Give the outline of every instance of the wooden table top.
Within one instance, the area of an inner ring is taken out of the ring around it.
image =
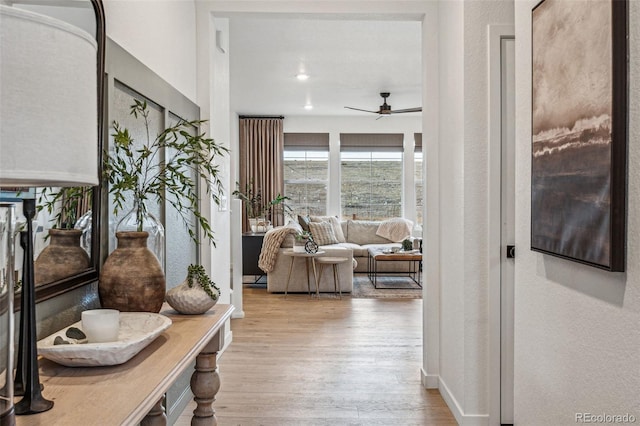
[[[422,255],[419,251],[405,252],[400,251],[395,253],[384,253],[382,249],[370,248],[369,247],[368,251],[370,255],[377,261],[418,261],[422,259]]]
[[[122,365],[103,367],[65,367],[45,359],[40,359],[40,379],[44,387],[42,394],[46,399],[53,400],[55,405],[47,412],[25,416],[16,416],[17,425],[105,425],[138,424],[216,334],[230,317],[235,307],[225,304],[217,304],[204,315],[180,315],[165,303],[160,313],[172,319],[172,325],[138,354]]]
[[[281,253],[288,256],[299,257],[316,257],[325,254],[326,252],[322,250],[319,250],[315,253],[300,252],[296,252],[291,249],[292,250],[286,250]]]

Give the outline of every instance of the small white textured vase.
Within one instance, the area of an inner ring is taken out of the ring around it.
[[[218,297],[214,301],[197,283],[193,283],[193,287],[189,287],[187,278],[181,284],[169,290],[166,295],[166,300],[172,308],[182,314],[201,314],[207,311],[216,304],[220,296],[219,292],[215,289],[212,290],[218,293]]]

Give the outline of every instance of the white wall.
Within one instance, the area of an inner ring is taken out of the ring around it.
[[[465,263],[464,240],[464,132],[463,124],[464,114],[464,75],[463,71],[464,51],[464,6],[462,2],[447,2],[440,4],[439,16],[440,38],[439,74],[440,78],[440,137],[439,141],[441,173],[440,177],[441,187],[440,207],[441,217],[441,240],[440,325],[440,387],[450,406],[458,405],[458,409],[464,412],[464,375],[465,371],[464,332],[465,313],[464,294],[464,267]]]
[[[106,20],[106,31],[108,36],[190,99],[196,103],[196,39],[195,24],[196,20],[194,0],[103,0]]]
[[[630,89],[629,115],[627,273],[609,273],[575,263],[535,253],[529,250],[530,245],[531,99],[531,11],[537,1],[516,1],[516,100],[517,104],[516,197],[516,243],[519,248],[516,261],[515,314],[515,422],[518,426],[546,424],[574,425],[576,413],[611,414],[632,414],[640,422],[640,363],[638,355],[640,351],[640,235],[640,169],[640,57],[640,1],[630,1]]]
[[[489,239],[488,172],[488,35],[487,24],[513,24],[513,3],[508,1],[439,2],[440,141],[440,250],[440,275],[440,389],[457,419],[461,424],[489,424],[489,378],[488,265],[487,248]]]

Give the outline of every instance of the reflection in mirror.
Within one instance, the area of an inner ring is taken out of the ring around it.
[[[34,246],[36,297],[40,301],[97,279],[98,274],[99,254],[100,204],[99,187],[72,187],[68,188],[42,188],[21,190],[30,192],[30,197],[36,197],[38,214],[34,220]],[[51,17],[68,23],[86,32],[98,42],[97,64],[98,100],[98,164],[101,164],[103,129],[104,48],[105,40],[104,12],[101,0],[0,0],[1,4]],[[18,244],[16,248],[16,277],[22,277],[22,250]],[[20,201],[16,201],[16,211],[19,217],[22,210]],[[42,105],[47,108],[55,108],[55,105]]]
[[[38,211],[34,248],[35,264],[35,286],[54,282],[89,270],[91,265],[90,258],[91,254],[90,221],[87,227],[86,215],[91,215],[92,187],[65,187],[61,188],[43,188],[39,190],[37,207]]]

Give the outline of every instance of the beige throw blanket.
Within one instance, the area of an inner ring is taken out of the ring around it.
[[[298,232],[294,227],[284,226],[275,228],[267,232],[264,237],[261,251],[258,263],[259,268],[268,273],[273,270],[278,255],[278,251],[285,237],[289,234],[297,234]]]
[[[407,219],[401,218],[394,218],[383,221],[378,228],[376,234],[393,242],[401,242],[405,239],[411,236],[413,222]]]

